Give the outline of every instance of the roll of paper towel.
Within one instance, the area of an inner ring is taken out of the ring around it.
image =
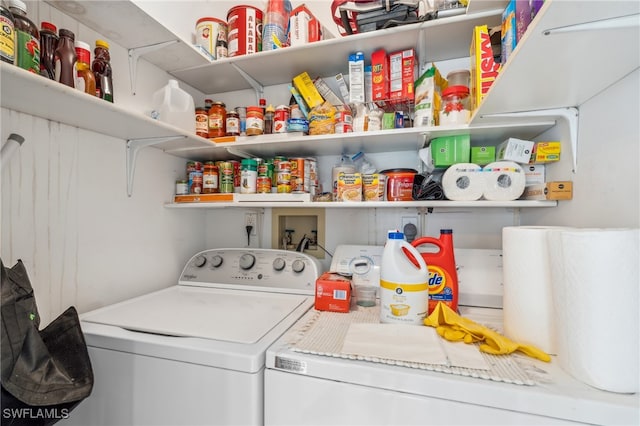
[[[550,354],[557,354],[556,345],[553,306],[551,274],[547,238],[548,233],[572,228],[560,227],[528,226],[503,227],[502,236],[503,276],[503,321],[505,335],[515,341],[531,344]]]
[[[553,292],[554,320],[556,327],[558,360],[562,368],[577,379],[594,387],[611,392],[632,393],[640,391],[639,344],[640,327],[638,317],[640,310],[639,271],[640,229],[576,229],[548,233]]]
[[[459,163],[451,166],[444,173],[442,179],[442,184],[443,190],[447,199],[455,201],[473,201],[481,198],[484,190],[484,183],[482,173],[482,169],[479,165],[471,163]]]
[[[484,185],[483,196],[486,200],[497,201],[510,201],[518,199],[524,191],[525,184],[526,180],[524,171],[520,165],[514,162],[506,161],[498,161],[486,165],[483,169]]]

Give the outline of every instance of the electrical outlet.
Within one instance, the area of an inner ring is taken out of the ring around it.
[[[407,241],[411,242],[416,236],[420,234],[418,216],[403,216],[401,219],[401,226],[400,230],[405,234]],[[407,231],[406,226],[412,224],[416,227],[415,228],[416,235],[410,235]]]
[[[257,236],[257,213],[253,212],[249,212],[245,213],[245,226],[252,226],[251,235],[255,236],[256,234]]]

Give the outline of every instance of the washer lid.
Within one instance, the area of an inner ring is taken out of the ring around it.
[[[172,336],[192,337],[248,344],[257,342],[286,317],[306,300],[305,296],[288,294],[192,287],[180,285],[99,309],[82,316],[83,321],[115,326],[130,330]]]

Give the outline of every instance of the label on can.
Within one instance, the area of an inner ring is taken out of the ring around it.
[[[272,185],[271,178],[267,176],[258,176],[256,180],[256,192],[259,193],[271,193],[271,189]]]
[[[231,57],[255,53],[262,50],[262,25],[263,13],[260,9],[250,6],[235,6],[229,10],[227,17],[228,25],[228,56]]]
[[[200,171],[194,171],[189,173],[189,194],[201,194],[203,189],[203,173]]]
[[[286,133],[287,129],[290,112],[289,107],[281,105],[276,108],[274,115],[273,133]]]
[[[204,17],[197,21],[196,26],[195,43],[205,49],[213,59],[218,59],[227,57],[227,26],[225,22],[219,19],[211,17]]]
[[[220,193],[234,193],[234,167],[232,163],[228,162],[222,162],[219,166],[219,176]]]
[[[292,192],[305,192],[305,184],[304,186],[305,178],[305,158],[290,158],[291,168],[291,188]]]

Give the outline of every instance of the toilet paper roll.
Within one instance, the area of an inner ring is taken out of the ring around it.
[[[498,161],[486,165],[483,169],[484,185],[483,196],[486,200],[497,201],[510,201],[518,199],[524,191],[526,181],[525,174],[521,166],[517,163],[506,161]]]
[[[447,199],[455,201],[472,201],[480,199],[483,196],[484,184],[482,173],[482,169],[479,165],[471,163],[459,163],[451,166],[446,170],[442,178],[442,187]]]
[[[640,331],[638,316],[640,309],[639,273],[640,229],[583,229],[579,230],[565,230],[549,234],[555,324],[557,325],[558,359],[562,368],[577,379],[594,387],[611,392],[632,393],[640,391],[640,370],[638,361],[640,354],[638,338]]]
[[[531,344],[550,354],[557,354],[554,321],[551,272],[548,245],[548,233],[572,229],[567,227],[523,226],[503,227],[502,235],[503,277],[503,321],[505,335],[515,341]]]

